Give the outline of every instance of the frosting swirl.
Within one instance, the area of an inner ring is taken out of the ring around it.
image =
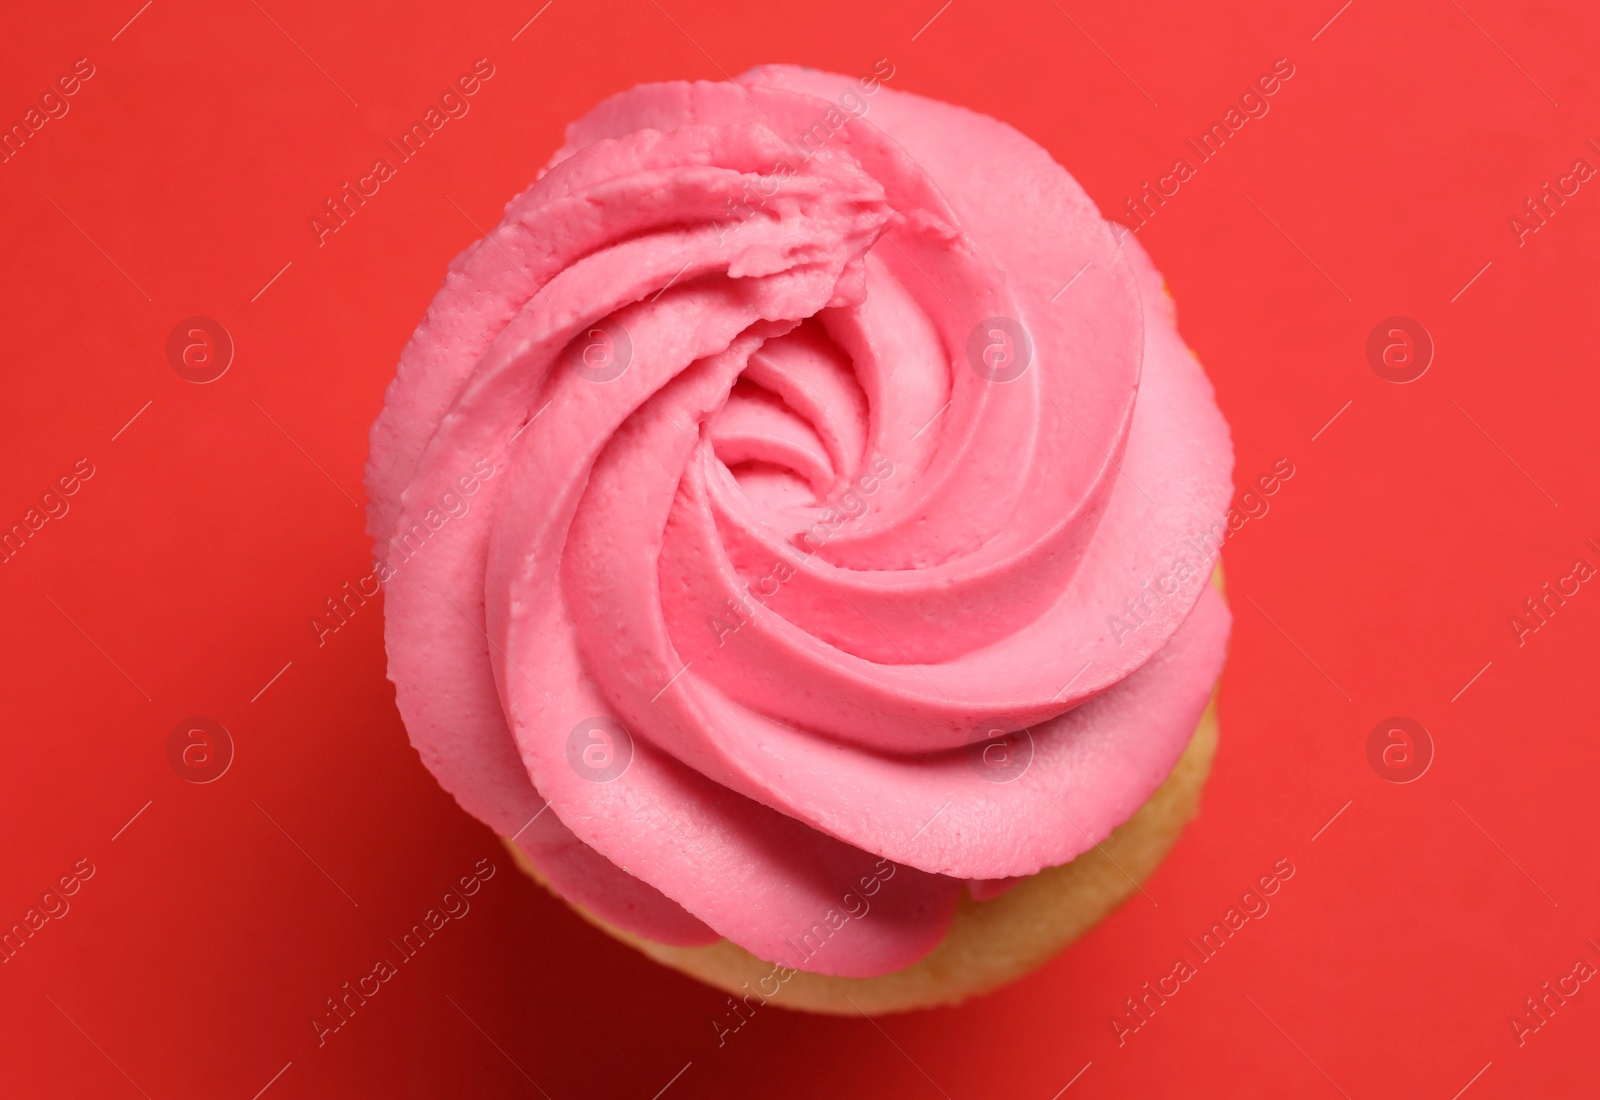
[[[469,812],[514,841],[561,894],[618,926],[664,943],[695,944],[725,936],[765,959],[830,975],[867,976],[906,967],[942,939],[964,885],[980,897],[1097,844],[1153,792],[1188,742],[1221,668],[1230,618],[1202,569],[1174,567],[1175,547],[1220,526],[1230,493],[1231,443],[1208,382],[1178,336],[1159,276],[1129,235],[1118,235],[1049,154],[1008,126],[953,106],[812,70],[764,66],[729,82],[644,85],[607,100],[569,128],[567,144],[488,236],[459,256],[404,354],[372,434],[369,523],[386,583],[386,639],[399,707],[421,759]],[[801,945],[828,912],[873,911],[818,950]]]

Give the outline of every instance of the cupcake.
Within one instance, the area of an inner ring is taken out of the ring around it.
[[[958,1001],[1031,971],[1136,891],[1196,811],[1217,736],[1211,704],[1231,621],[1213,577],[1232,488],[1229,432],[1150,260],[1040,147],[1003,122],[887,87],[894,69],[883,62],[858,78],[772,65],[724,82],[645,84],[607,100],[569,127],[566,143],[490,234],[459,255],[402,357],[371,436],[369,525],[384,586],[389,675],[414,749],[461,806],[504,838],[524,870],[609,934],[744,1001],[824,1012],[890,1012]]]

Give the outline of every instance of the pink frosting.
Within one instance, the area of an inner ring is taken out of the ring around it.
[[[399,707],[421,759],[469,812],[514,841],[563,896],[621,927],[669,945],[730,939],[765,959],[821,973],[864,977],[908,966],[943,938],[963,888],[981,898],[1096,845],[1153,793],[1190,738],[1221,668],[1230,619],[1190,546],[1215,544],[1230,493],[1231,443],[1208,382],[1179,338],[1159,276],[1131,237],[1113,230],[1070,176],[1017,130],[960,108],[815,70],[764,66],[729,82],[643,85],[606,101],[570,127],[566,145],[491,234],[458,257],[402,358],[372,435],[370,524],[386,584],[387,644]]]

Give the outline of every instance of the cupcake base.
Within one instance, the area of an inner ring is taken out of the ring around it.
[[[1178,763],[1152,796],[1102,843],[1069,862],[1022,879],[1001,896],[980,902],[964,894],[946,938],[928,955],[904,970],[869,978],[843,978],[777,968],[727,940],[698,947],[666,946],[614,927],[577,906],[572,907],[590,923],[665,965],[739,997],[753,997],[757,1003],[825,1014],[884,1014],[952,1004],[998,987],[1037,968],[1130,897],[1161,862],[1185,826],[1198,812],[1201,791],[1208,775],[1218,736],[1215,695]],[[542,885],[549,885],[510,841],[505,842],[518,866]]]

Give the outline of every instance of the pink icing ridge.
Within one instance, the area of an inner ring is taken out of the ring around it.
[[[667,944],[701,944],[723,935],[768,960],[837,976],[879,975],[914,962],[943,938],[962,888],[979,897],[1094,846],[1150,796],[1188,742],[1222,666],[1230,617],[1199,568],[1152,602],[1145,584],[1167,576],[1180,543],[1215,529],[1230,496],[1231,444],[1209,384],[1178,336],[1159,275],[1130,236],[1114,234],[1079,187],[1042,149],[1006,125],[956,107],[810,70],[765,66],[730,82],[645,85],[609,99],[570,127],[567,144],[489,236],[460,255],[403,356],[371,438],[369,528],[389,565],[386,638],[399,707],[421,759],[467,810],[516,843],[563,895],[616,925]],[[969,360],[969,335],[1014,318],[1032,340],[1029,366],[1012,381],[988,381]],[[572,757],[598,718],[621,723],[626,770],[602,782]],[[602,382],[566,368],[599,327],[632,347],[625,371]],[[1019,775],[995,773],[972,743],[1023,728],[1007,749],[1032,755]],[[1113,629],[1129,598],[1140,601],[1138,629]],[[834,936],[827,921],[871,907]],[[852,87],[864,118],[836,107]]]

